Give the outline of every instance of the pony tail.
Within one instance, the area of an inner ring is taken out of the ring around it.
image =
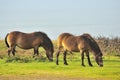
[[[8,38],[9,33],[8,33],[5,38],[5,42],[8,48],[9,48],[9,45],[7,41],[7,36]]]

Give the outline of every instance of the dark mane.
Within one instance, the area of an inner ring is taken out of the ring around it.
[[[48,36],[45,32],[37,31],[39,32],[34,32],[32,33],[41,34],[45,36]]]
[[[48,35],[44,32],[39,31],[37,32],[43,34],[47,36]]]
[[[101,51],[98,45],[97,46],[97,42],[92,38],[90,34],[86,33],[82,35],[86,40],[88,40],[90,47],[91,45],[91,50],[93,50],[93,52],[98,53],[102,55]]]
[[[46,33],[39,31],[38,32],[34,32],[40,34],[41,36],[41,34],[45,37],[44,40],[44,41],[47,45],[49,49],[51,49],[52,52],[54,52],[54,48],[53,44],[51,40]],[[49,44],[49,45],[48,46],[48,44]],[[44,45],[43,44],[43,46],[44,46]]]

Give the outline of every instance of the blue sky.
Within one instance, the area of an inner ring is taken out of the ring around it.
[[[78,35],[85,33],[89,33],[94,36],[108,36],[106,37],[116,36],[120,37],[120,0],[0,0],[0,38],[4,38],[7,33],[15,30],[20,31],[27,32],[42,31],[48,34],[48,37],[49,35],[51,39],[56,39],[59,34],[63,32],[68,32]]]

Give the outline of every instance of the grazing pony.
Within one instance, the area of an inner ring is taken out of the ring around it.
[[[69,33],[63,33],[59,35],[58,40],[58,50],[56,54],[57,55],[56,64],[59,65],[58,61],[59,53],[62,52],[63,52],[64,56],[63,58],[64,60],[64,64],[67,65],[68,65],[66,58],[67,52],[79,52],[81,53],[82,65],[82,66],[86,66],[84,64],[84,54],[85,52],[88,60],[88,62],[89,66],[93,66],[91,63],[89,55],[89,51],[93,52],[94,56],[95,56],[95,60],[100,67],[101,67],[103,66],[102,53],[98,45],[94,39],[92,38],[90,34],[84,34],[79,36],[75,36]]]
[[[13,32],[8,33],[5,38],[5,42],[8,48],[9,48],[8,51],[8,56],[10,56],[11,51],[14,57],[15,55],[16,49],[15,51],[16,46],[17,46],[23,49],[29,49],[33,48],[34,49],[34,53],[33,57],[35,57],[35,54],[39,55],[39,50],[38,52],[39,47],[43,47],[45,49],[47,58],[51,61],[53,61],[53,56],[54,48],[51,40],[50,39],[45,33],[41,32],[26,33],[21,32],[17,31],[13,31]]]

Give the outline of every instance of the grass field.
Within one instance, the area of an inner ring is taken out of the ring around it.
[[[116,56],[105,56],[103,57],[104,61],[104,67],[99,67],[96,63],[91,54],[91,60],[94,66],[93,67],[89,67],[87,63],[87,59],[85,59],[85,61],[86,67],[83,67],[79,64],[81,64],[80,54],[79,53],[75,53],[74,55],[69,54],[67,57],[68,63],[69,65],[67,66],[63,64],[63,62],[62,55],[60,55],[60,64],[58,67],[55,63],[55,54],[54,57],[54,62],[49,62],[46,57],[45,54],[41,60],[39,57],[33,59],[31,56],[33,51],[31,50],[26,51],[19,49],[17,53],[16,52],[16,57],[7,57],[7,53],[6,51],[7,49],[2,41],[1,40],[0,47],[0,80],[120,80],[120,57]],[[42,54],[44,54],[44,51],[42,51]],[[22,53],[24,54],[21,54]]]
[[[18,80],[22,79],[23,80],[28,80],[30,79],[35,80],[39,79],[46,80],[48,79],[51,80],[55,79],[60,80],[74,80],[72,79],[80,80],[84,80],[82,79],[89,80],[87,79],[94,80],[119,80],[120,72],[120,58],[118,57],[108,56],[110,57],[104,57],[104,67],[100,67],[95,63],[93,59],[92,58],[93,67],[89,67],[86,60],[86,67],[82,67],[80,64],[80,61],[77,57],[77,60],[74,56],[72,59],[69,59],[72,56],[68,55],[68,60],[69,65],[68,66],[64,65],[62,59],[60,59],[60,64],[58,67],[55,63],[55,62],[56,61],[52,62],[47,61],[49,60],[41,61],[34,60],[30,62],[24,62],[16,61],[12,58],[10,58],[14,61],[8,62],[6,61],[11,59],[6,58],[4,59],[0,59],[0,80]],[[72,55],[75,56],[77,55]]]

